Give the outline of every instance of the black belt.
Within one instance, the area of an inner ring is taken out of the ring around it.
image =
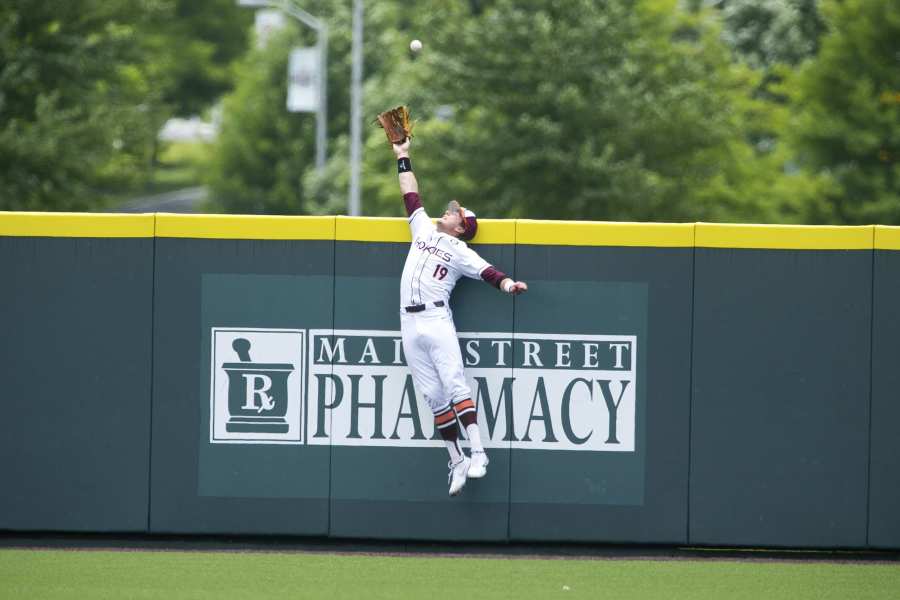
[[[421,312],[425,310],[430,306],[437,307],[442,307],[445,305],[444,301],[437,301],[432,303],[415,305],[409,306],[404,307],[404,311],[408,313],[412,313]]]

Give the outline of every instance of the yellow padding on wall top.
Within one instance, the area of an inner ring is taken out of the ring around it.
[[[874,247],[877,249],[900,250],[900,227],[892,226],[880,226],[875,226],[874,243]]]
[[[137,238],[154,236],[154,214],[63,213],[9,212],[0,212],[0,236],[29,237],[68,237],[91,238]]]
[[[811,249],[860,250],[873,249],[900,250],[900,226],[825,226],[689,223],[684,224],[480,219],[478,233],[472,244],[516,244],[585,246],[684,247],[769,249]],[[27,237],[136,238],[144,237],[281,240],[338,240],[343,241],[410,242],[410,234],[406,218],[326,216],[210,215],[152,213],[139,214],[0,212],[0,236]]]
[[[838,250],[869,249],[873,247],[873,226],[822,226],[788,225],[723,224],[696,223],[696,246],[712,248],[789,249],[834,249]]]
[[[406,218],[355,217],[339,216],[336,219],[336,234],[335,239],[339,241],[405,242],[409,243],[411,239],[410,229]]]
[[[478,228],[476,236],[470,243],[475,245],[482,244],[514,244],[516,241],[516,220],[488,219],[478,219]]]
[[[305,216],[229,215],[191,215],[158,213],[156,225],[156,236],[166,238],[254,239],[263,240],[333,240],[335,233],[335,216],[311,217]]]
[[[408,243],[412,240],[407,218],[352,217],[338,216],[336,227],[336,240],[342,241],[404,242]],[[470,242],[475,245],[482,244],[515,244],[515,220],[478,219],[478,235]]]
[[[657,247],[692,247],[694,243],[694,224],[598,222],[516,220],[516,242],[520,244],[594,246],[634,246]]]

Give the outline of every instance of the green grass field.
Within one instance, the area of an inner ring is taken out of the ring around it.
[[[521,599],[575,598],[648,599],[867,599],[900,597],[900,564],[703,560],[547,559],[474,557],[379,556],[309,553],[29,550],[0,550],[0,599],[204,598],[222,600],[235,598],[426,599],[450,597],[475,600],[496,598]]]

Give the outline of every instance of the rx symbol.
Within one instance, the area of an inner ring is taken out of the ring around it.
[[[264,374],[242,374],[246,384],[246,388],[245,404],[242,408],[249,410],[256,409],[257,414],[267,411],[272,410],[275,406],[274,398],[267,393],[271,389],[272,383],[272,379],[268,376]],[[257,398],[259,398],[259,406],[257,407]]]

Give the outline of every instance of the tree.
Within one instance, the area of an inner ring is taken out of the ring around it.
[[[499,0],[481,5],[478,14],[459,14],[464,8],[422,11],[441,26],[423,28],[435,32],[420,60],[407,60],[381,75],[371,86],[382,107],[408,100],[420,118],[421,140],[415,159],[423,187],[440,194],[440,204],[455,195],[463,202],[482,207],[488,216],[630,220],[770,220],[797,219],[810,182],[785,181],[777,160],[752,146],[746,132],[764,107],[752,96],[759,79],[750,69],[733,65],[721,40],[717,20],[705,11],[695,14],[678,11],[674,1],[575,0],[561,4],[547,0]],[[395,211],[395,186],[385,176],[377,197],[368,200],[375,213]],[[791,194],[794,189],[806,190],[802,198]],[[382,152],[374,161],[387,164]],[[763,180],[772,185],[761,191]]]
[[[238,5],[235,0],[174,0],[169,10],[156,12],[156,18],[149,20],[144,28],[142,40],[153,58],[152,64],[163,83],[162,99],[177,115],[188,116],[200,113],[232,88],[232,64],[245,54],[253,17],[252,11]]]
[[[411,105],[415,122],[414,160],[426,208],[436,212],[453,196],[491,217],[641,220],[799,221],[823,209],[818,199],[829,184],[828,177],[784,168],[791,158],[786,145],[775,142],[789,121],[785,102],[757,92],[766,73],[737,61],[722,40],[720,13],[714,10],[680,11],[677,0],[573,0],[564,4],[547,0],[476,0],[466,3],[420,0],[414,12],[400,10],[400,0],[383,1],[366,6],[363,184],[363,214],[401,215],[392,157],[381,130],[370,124],[375,113],[400,103]],[[288,43],[256,56],[240,70],[244,81],[227,102],[212,191],[228,211],[311,213],[344,210],[349,180],[348,145],[350,14],[345,4],[309,6],[312,13],[328,17],[332,33],[329,54],[329,159],[324,173],[312,166],[313,117],[289,114],[284,112],[284,64]],[[413,55],[406,48],[412,37],[424,37],[425,50]]]
[[[767,68],[777,64],[795,65],[817,53],[819,40],[825,26],[817,7],[817,0],[721,0],[716,4],[721,8],[724,25],[723,38],[739,58],[756,68]]]
[[[324,173],[317,172],[314,165],[315,137],[315,116],[307,113],[288,113],[285,108],[288,53],[293,46],[312,46],[315,42],[315,33],[307,28],[299,28],[291,21],[287,29],[269,42],[265,48],[252,50],[236,69],[236,89],[224,99],[221,133],[213,149],[213,160],[209,181],[214,207],[229,212],[284,214],[316,214],[345,212],[349,181],[348,146],[351,62],[351,4],[319,0],[303,4],[306,10],[329,24],[328,105],[328,161]],[[396,15],[400,5],[395,2],[391,4],[373,3],[365,12],[364,72],[367,76],[366,93],[385,63],[396,63],[397,47],[387,48],[396,33]],[[372,115],[370,99],[368,97],[365,115]],[[371,182],[366,182],[365,197],[371,192]]]
[[[0,6],[0,165],[0,208],[16,210],[82,210],[102,205],[108,189],[130,185],[147,175],[155,135],[163,118],[161,99],[147,68],[137,37],[140,25],[166,7],[150,0],[97,0],[32,2],[13,0]]]
[[[799,165],[836,181],[836,188],[826,196],[824,210],[812,216],[817,220],[835,223],[869,223],[900,224],[900,72],[897,62],[900,51],[900,13],[892,0],[831,0],[822,5],[829,29],[823,38],[818,56],[806,64],[797,75],[792,94],[795,105],[795,117],[791,128]]]
[[[290,32],[273,38],[265,49],[250,52],[237,68],[237,88],[224,100],[222,127],[215,147],[210,179],[213,195],[220,207],[229,212],[289,214],[305,212],[301,184],[302,172],[312,160],[313,148],[310,140],[314,134],[314,117],[286,113],[284,93],[288,54],[296,33]]]

